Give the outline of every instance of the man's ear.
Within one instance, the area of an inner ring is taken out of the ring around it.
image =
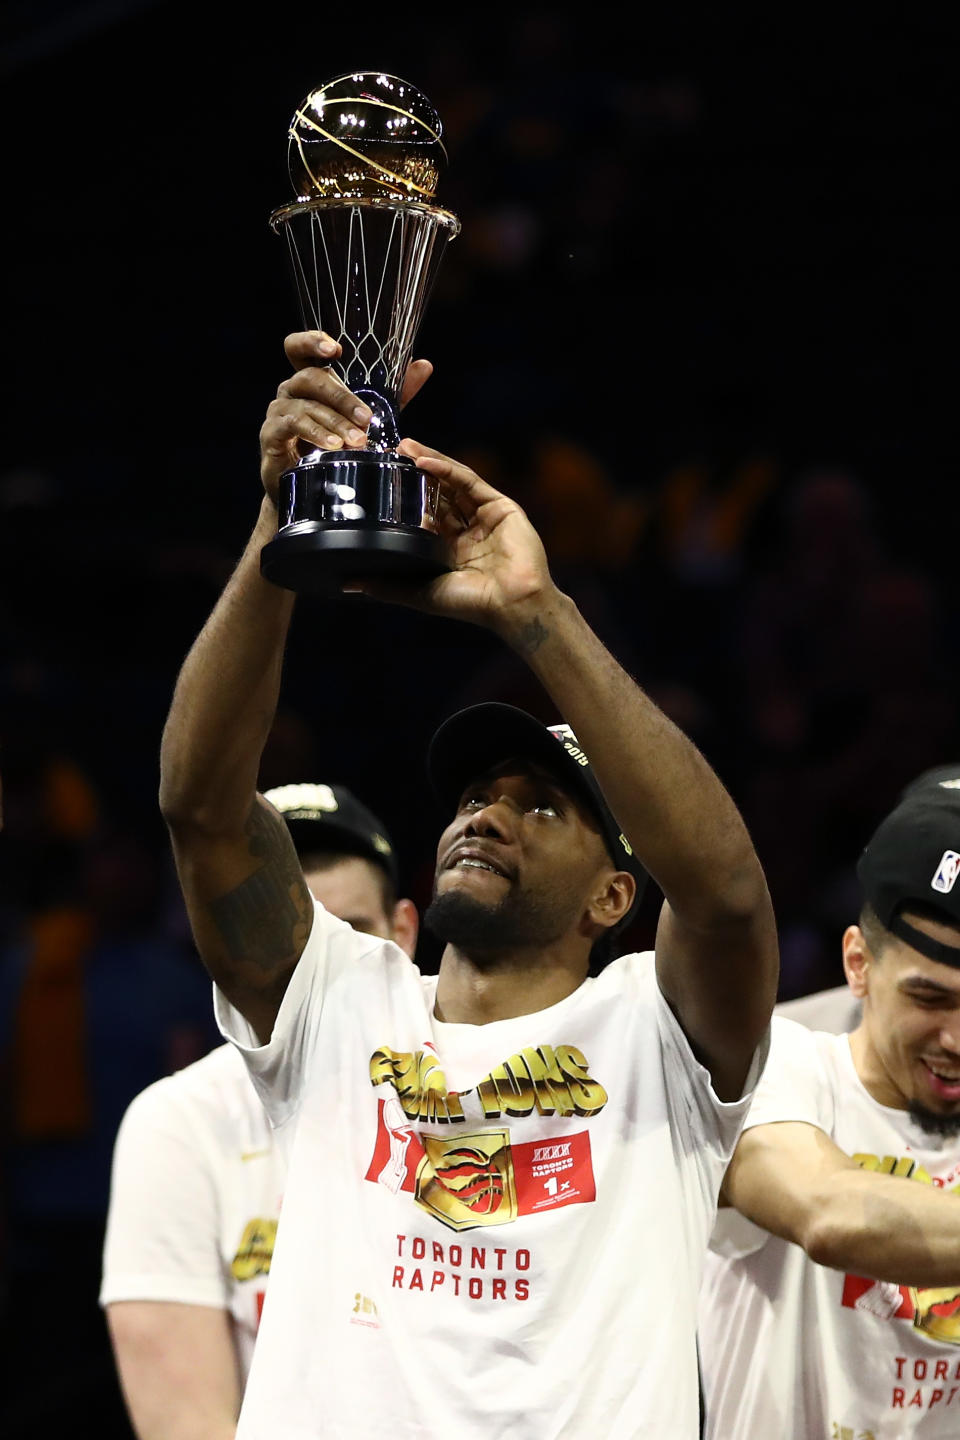
[[[862,999],[867,995],[869,970],[874,958],[863,932],[857,924],[847,927],[842,939],[842,953],[844,969],[850,990],[856,998]]]
[[[630,910],[636,893],[636,880],[629,872],[618,871],[608,874],[605,885],[594,897],[588,907],[587,918],[601,929],[608,929],[618,924]]]
[[[415,905],[410,899],[401,899],[395,904],[392,916],[392,939],[412,960],[415,955],[419,926],[419,916]]]

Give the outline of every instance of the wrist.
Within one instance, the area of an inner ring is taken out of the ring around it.
[[[576,614],[576,605],[551,582],[542,589],[507,607],[499,616],[495,628],[502,639],[522,658],[528,661],[546,644],[557,637],[558,630]]]
[[[254,532],[258,538],[262,537],[265,541],[275,537],[278,526],[278,508],[276,502],[268,493],[264,492],[261,498],[261,503],[259,513]]]

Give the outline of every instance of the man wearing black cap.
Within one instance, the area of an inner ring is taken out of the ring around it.
[[[295,375],[282,385],[261,432],[264,503],[249,548],[182,669],[163,740],[161,796],[198,945],[217,984],[220,1028],[238,1046],[291,1159],[269,1297],[241,1415],[240,1440],[394,1434],[485,1440],[697,1435],[698,1411],[693,1312],[719,1182],[741,1125],[765,1043],[778,972],[774,924],[763,874],[736,808],[707,763],[613,660],[551,577],[540,540],[519,507],[467,468],[409,439],[401,447],[441,495],[437,521],[451,569],[419,590],[357,583],[354,588],[491,628],[526,660],[566,721],[553,735],[521,712],[485,707],[454,717],[434,737],[428,769],[447,812],[428,923],[444,944],[439,977],[421,977],[394,946],[362,939],[313,906],[282,823],[254,790],[260,752],[275,707],[292,597],[261,580],[258,555],[277,528],[277,481],[304,444],[326,445],[332,429],[370,418],[323,365],[337,349],[326,337],[303,333],[286,342]],[[623,956],[589,979],[590,957],[631,915],[645,870],[665,894],[654,955]]]
[[[116,1139],[100,1301],[104,1305],[130,1419],[140,1440],[176,1440],[201,1432],[205,1440],[232,1440],[263,1306],[284,1189],[284,1160],[236,1047],[225,1043],[199,1061],[148,1087],[130,1105]],[[278,787],[264,796],[286,820],[313,897],[358,931],[391,940],[413,957],[419,923],[411,900],[398,898],[397,854],[382,822],[344,786],[301,782]]]
[[[954,1437],[960,1432],[960,883],[960,793],[955,766],[920,776],[872,836],[857,865],[864,899],[860,920],[843,935],[843,959],[851,995],[862,1003],[862,1020],[850,1036],[815,1033],[775,1017],[769,1061],[723,1188],[731,1209],[719,1212],[701,1303],[701,1344],[709,1437],[844,1435]]]

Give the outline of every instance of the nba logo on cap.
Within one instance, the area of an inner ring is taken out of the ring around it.
[[[960,872],[960,854],[951,850],[946,850],[943,854],[931,883],[932,888],[941,893],[949,893],[953,889]]]

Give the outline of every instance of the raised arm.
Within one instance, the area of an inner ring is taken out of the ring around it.
[[[611,657],[569,599],[552,583],[542,545],[522,510],[467,468],[410,440],[402,446],[442,487],[441,521],[454,569],[416,596],[378,586],[373,593],[488,626],[498,632],[530,665],[587,751],[610,806],[634,849],[666,896],[656,944],[659,984],[700,1057],[710,1069],[717,1094],[728,1100],[740,1095],[752,1055],[769,1021],[777,986],[778,956],[772,909],[761,867],[736,807],[703,756]]]
[[[778,952],[771,904],[762,870],[740,815],[715,773],[689,739],[669,720],[609,654],[568,598],[549,596],[511,628],[511,643],[529,662],[590,757],[606,797],[633,848],[665,896],[655,941],[658,982],[699,1057],[711,1072],[714,1088],[722,1100],[740,1096],[753,1054],[769,1022],[777,988]]]
[[[280,386],[261,431],[261,476],[265,492],[257,525],[238,566],[182,667],[162,739],[160,805],[171,835],[176,863],[198,950],[217,984],[264,1041],[268,1039],[289,977],[308,939],[314,909],[287,829],[279,815],[255,792],[259,763],[277,706],[284,648],[293,608],[293,596],[261,579],[259,551],[276,534],[278,477],[299,457],[299,441],[320,448],[362,444],[370,410],[358,404],[327,364],[340,350],[328,337],[312,332],[288,337],[285,351],[296,372]]]
[[[817,1264],[897,1285],[945,1287],[960,1284],[960,1196],[914,1180],[863,1170],[818,1127],[797,1121],[758,1125],[742,1135],[727,1172],[723,1192],[724,1200],[757,1225],[800,1246]]]

